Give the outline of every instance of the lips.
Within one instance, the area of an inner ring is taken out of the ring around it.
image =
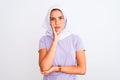
[[[60,26],[56,26],[55,28],[62,28]]]

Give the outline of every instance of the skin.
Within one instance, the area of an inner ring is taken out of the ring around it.
[[[43,75],[48,75],[53,72],[57,72],[59,70],[58,67],[59,66],[52,66],[52,64],[54,60],[56,52],[56,48],[58,41],[60,33],[64,28],[65,22],[63,14],[60,10],[53,10],[50,15],[50,23],[53,33],[53,41],[51,45],[49,50],[47,52],[47,49],[40,49],[39,52],[39,64],[41,72]],[[83,50],[79,50],[81,51],[76,51],[76,54],[77,66],[62,66],[61,68],[61,72],[69,74],[75,74],[84,75],[86,72],[86,62],[85,51]]]
[[[55,29],[55,30],[58,34],[63,30],[65,25],[64,26],[65,22],[63,13],[59,10],[53,10],[50,15],[50,24],[53,29]]]

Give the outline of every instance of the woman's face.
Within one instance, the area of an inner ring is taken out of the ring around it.
[[[64,29],[65,23],[64,17],[63,13],[59,10],[53,10],[50,15],[50,25],[56,29],[54,30],[58,33],[59,33]]]

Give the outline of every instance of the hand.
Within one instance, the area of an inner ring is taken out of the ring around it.
[[[51,26],[53,33],[53,41],[58,41],[60,34],[61,33],[57,33],[55,30],[54,26],[52,24]]]
[[[52,66],[49,70],[45,71],[42,72],[43,75],[49,75],[50,73],[58,71],[58,68],[53,66],[53,68]]]

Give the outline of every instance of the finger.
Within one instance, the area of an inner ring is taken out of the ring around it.
[[[41,73],[44,75],[48,75],[50,73],[44,72]]]
[[[49,75],[47,74],[42,74],[45,75]]]
[[[52,27],[53,33],[56,33],[55,29],[56,28]]]
[[[45,72],[40,72],[43,74],[45,74]]]
[[[56,33],[55,28],[51,23],[51,25],[52,29],[54,33]]]
[[[54,29],[54,27],[51,23],[51,27],[53,31]]]
[[[44,75],[46,75],[46,73],[44,72],[41,73]]]

